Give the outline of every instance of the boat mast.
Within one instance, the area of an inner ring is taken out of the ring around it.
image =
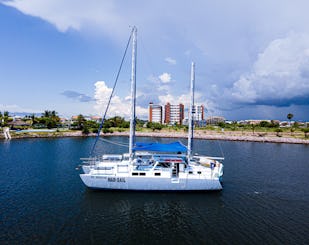
[[[190,93],[190,100],[189,113],[188,122],[189,120],[188,139],[188,158],[191,158],[192,152],[192,148],[193,130],[193,126],[194,128],[193,121],[193,115],[194,103],[194,99],[195,73],[195,64],[193,61],[191,64],[191,74]]]
[[[135,114],[136,104],[136,56],[137,36],[137,28],[134,26],[132,30],[133,37],[132,46],[132,60],[131,79],[131,109],[130,128],[129,147],[129,153],[130,161],[134,160],[133,159],[133,149],[135,137]]]

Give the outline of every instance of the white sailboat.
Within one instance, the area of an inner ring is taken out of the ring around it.
[[[93,158],[83,159],[84,163],[82,167],[84,172],[80,176],[85,185],[90,188],[110,190],[152,191],[193,191],[216,190],[222,190],[221,182],[223,174],[223,164],[218,161],[224,159],[220,157],[213,157],[196,155],[192,156],[193,123],[192,110],[194,103],[194,63],[192,63],[191,72],[191,98],[189,120],[188,147],[178,142],[166,144],[156,143],[139,143],[135,142],[135,107],[136,81],[135,77],[136,51],[136,29],[134,26],[133,31],[131,87],[131,112],[130,127],[129,152],[121,155],[108,154]]]

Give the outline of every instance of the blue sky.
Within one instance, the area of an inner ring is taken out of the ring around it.
[[[147,118],[147,109],[149,101],[162,104],[167,102],[188,104],[189,99],[190,66],[192,60],[196,63],[196,102],[205,105],[208,110],[207,115],[219,115],[231,120],[250,119],[274,119],[285,120],[288,113],[293,113],[295,120],[309,120],[309,17],[307,13],[309,2],[304,0],[285,1],[274,0],[270,1],[224,0],[165,1],[161,0],[151,1],[94,0],[90,1],[74,0],[0,0],[0,111],[19,112],[42,112],[46,110],[55,110],[62,116],[71,116],[81,113],[85,115],[102,115],[112,86],[130,33],[130,26],[136,25],[138,29],[137,90],[137,113],[139,118]],[[116,90],[109,115],[129,116],[129,106],[130,54],[126,60]]]

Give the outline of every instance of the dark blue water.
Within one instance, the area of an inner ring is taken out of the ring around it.
[[[94,138],[62,138],[60,139],[31,139],[0,141],[0,244],[172,244],[309,244],[309,147],[302,145],[237,142],[223,142],[195,140],[195,149],[204,154],[221,155],[221,147],[225,155],[224,189],[220,192],[188,193],[142,193],[93,191],[86,188],[82,183],[75,168],[79,163],[79,158],[88,156]],[[104,144],[104,148],[115,153],[123,152],[124,148]],[[127,142],[127,138],[111,137],[113,141]],[[172,141],[169,139],[155,139],[162,142]]]

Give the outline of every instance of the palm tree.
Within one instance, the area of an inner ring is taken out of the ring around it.
[[[6,124],[7,126],[7,123],[9,119],[9,112],[8,111],[4,111],[3,115],[2,120],[5,126]]]
[[[46,110],[45,110],[43,114],[44,117],[50,117],[50,111]]]
[[[291,133],[292,136],[291,120],[292,119],[294,115],[292,113],[288,113],[287,116],[288,121],[289,119],[289,125]]]
[[[256,124],[255,126],[255,124],[251,124],[251,128],[254,136],[255,133]]]
[[[292,119],[294,115],[292,113],[288,113],[287,115],[287,119],[290,121],[289,125],[290,127],[291,119]]]
[[[84,124],[86,120],[82,114],[79,114],[77,118],[77,122],[78,126],[79,129],[83,129],[84,128]]]

